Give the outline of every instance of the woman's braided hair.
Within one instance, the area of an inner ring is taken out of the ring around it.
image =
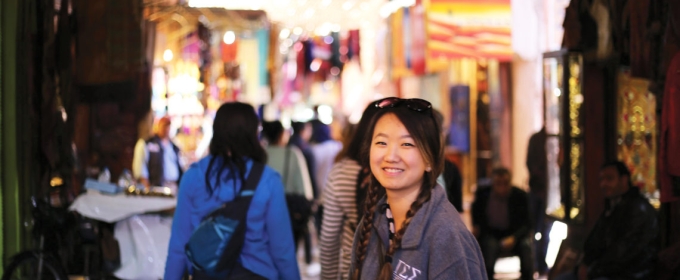
[[[443,169],[443,146],[440,135],[440,127],[432,116],[422,112],[416,112],[403,107],[383,108],[373,117],[368,135],[364,140],[362,166],[370,166],[370,149],[375,126],[382,116],[389,114],[393,114],[399,119],[409,132],[425,161],[430,164],[432,170],[424,174],[422,186],[416,200],[412,203],[404,221],[399,231],[395,233],[394,240],[388,248],[386,255],[390,257],[400,248],[402,239],[408,227],[416,213],[431,197],[432,190],[436,183],[436,179]],[[361,223],[357,229],[360,230],[358,243],[355,254],[354,274],[351,279],[360,279],[361,271],[367,254],[367,250],[373,229],[373,223],[374,215],[378,206],[378,202],[386,193],[384,188],[371,173],[371,181],[364,204],[364,215]],[[392,279],[392,263],[386,260],[381,267],[378,279]]]

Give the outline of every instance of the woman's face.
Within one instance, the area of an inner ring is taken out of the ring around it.
[[[406,128],[394,114],[386,114],[380,118],[376,124],[372,137],[370,149],[370,164],[371,170],[375,177],[386,190],[400,192],[404,191],[408,192],[420,189],[425,172],[430,170],[429,166],[425,161],[418,147]]]

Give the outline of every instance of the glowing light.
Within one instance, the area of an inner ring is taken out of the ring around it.
[[[546,262],[549,267],[552,267],[554,264],[560,247],[563,240],[567,238],[568,230],[567,225],[556,220],[553,224],[549,234],[550,240],[546,256]]]
[[[173,54],[171,50],[170,49],[166,49],[164,52],[163,57],[164,61],[168,62],[172,60],[173,58]]]
[[[332,36],[328,36],[324,37],[324,42],[327,44],[331,44],[335,41],[334,40]]]
[[[303,44],[301,42],[297,42],[296,44],[295,42],[294,49],[296,52],[300,52],[303,48]]]
[[[584,99],[583,95],[581,94],[576,94],[574,97],[574,102],[577,104],[582,104]]]
[[[300,27],[296,27],[293,29],[293,33],[297,35],[301,35],[303,31],[304,30]]]
[[[60,110],[62,119],[65,123],[68,119],[68,116],[66,111],[65,108],[60,106],[59,110]]]
[[[357,10],[353,10],[350,14],[350,17],[353,18],[359,18],[361,16],[361,12]]]
[[[568,229],[567,225],[561,222],[557,221],[555,221],[552,227],[549,235],[551,240],[563,240],[567,238]]]
[[[319,115],[319,120],[325,124],[328,125],[332,122],[333,118],[333,110],[330,106],[326,105],[320,105],[317,110]]]
[[[381,17],[386,18],[390,16],[390,15],[398,10],[403,7],[409,7],[415,5],[416,1],[414,0],[393,0],[395,1],[390,1],[386,3],[381,6],[379,13]]]
[[[348,120],[350,124],[356,124],[360,121],[363,111],[358,109],[352,112],[349,117]]]
[[[339,75],[340,73],[340,69],[337,67],[332,67],[330,71],[331,74],[335,76]]]
[[[305,10],[304,16],[305,18],[309,18],[313,17],[313,16],[315,12],[314,8],[309,8]]]
[[[555,96],[560,97],[561,95],[561,89],[559,88],[555,88],[554,91],[553,90]]]
[[[280,40],[281,39],[285,39],[289,37],[291,33],[289,29],[282,29],[279,35]]]
[[[350,1],[345,1],[347,2],[343,3],[342,8],[347,11],[351,9],[355,4],[354,2]]]
[[[223,39],[224,43],[228,45],[232,44],[235,42],[236,38],[235,33],[232,31],[227,31],[224,36]]]
[[[322,63],[322,61],[318,58],[317,58],[313,60],[310,65],[310,70],[313,72],[317,72],[319,70]]]
[[[290,0],[279,0],[274,2],[280,7],[285,7],[289,5],[290,4]]]
[[[314,30],[315,35],[322,37],[329,35],[331,30],[332,24],[331,24],[327,22],[323,24],[315,29]]]
[[[380,83],[384,77],[384,72],[381,70],[376,70],[373,74],[371,78],[372,83],[375,85],[381,84]]]
[[[306,108],[303,112],[301,118],[302,121],[308,121],[312,119],[313,119],[314,115],[315,114],[313,109],[309,108]]]
[[[279,50],[281,54],[287,54],[288,52],[288,47],[286,45],[282,44],[281,46],[280,44]]]
[[[287,67],[287,72],[286,70],[287,75],[286,76],[289,81],[295,79],[297,74],[297,63],[294,61],[290,61],[284,66]]]

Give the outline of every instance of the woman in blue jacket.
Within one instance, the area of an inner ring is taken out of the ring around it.
[[[257,138],[259,121],[253,107],[244,103],[224,103],[217,111],[213,125],[214,134],[210,144],[210,154],[191,166],[184,175],[180,183],[177,205],[174,216],[164,279],[181,279],[185,273],[193,274],[193,270],[185,255],[185,246],[194,230],[205,216],[224,203],[234,199],[252,166],[253,161],[266,163],[267,155]],[[300,279],[288,211],[286,205],[284,190],[279,174],[266,165],[252,200],[247,216],[247,225],[245,241],[239,260],[239,267],[232,272],[231,277],[239,279]]]

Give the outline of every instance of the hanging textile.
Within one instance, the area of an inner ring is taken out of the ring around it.
[[[662,105],[659,158],[658,159],[661,190],[661,202],[672,202],[680,200],[680,161],[677,160],[677,156],[680,155],[680,52],[674,56],[674,57],[667,72],[665,88]]]

